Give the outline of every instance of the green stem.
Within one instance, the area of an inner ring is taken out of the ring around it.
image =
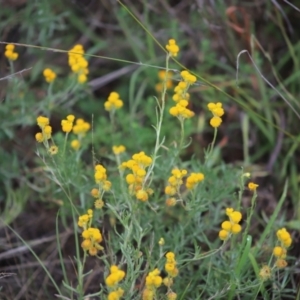
[[[150,167],[149,168],[144,180],[144,184],[148,180],[154,168],[157,157],[157,153],[161,146],[160,137],[161,130],[163,119],[163,115],[165,107],[165,99],[167,90],[167,86],[166,84],[168,76],[169,68],[169,57],[170,59],[169,53],[166,57],[166,71],[164,80],[163,85],[163,89],[161,101],[161,104],[158,103],[158,111],[159,113],[158,120],[155,130],[156,128],[156,141],[155,146],[152,157],[152,163]]]
[[[63,153],[62,154],[64,158],[67,143],[68,133],[68,131],[65,136],[64,144],[63,149]]]
[[[181,128],[181,132],[180,143],[178,149],[178,157],[180,152],[183,148],[184,138],[184,119],[181,119],[180,122]]]
[[[214,128],[214,135],[213,140],[210,146],[209,147],[208,153],[205,158],[205,164],[207,163],[213,151],[217,135],[217,128]]]
[[[109,114],[111,125],[111,132],[112,144],[115,145],[115,135],[116,129],[115,114],[115,109],[114,109],[110,111]]]

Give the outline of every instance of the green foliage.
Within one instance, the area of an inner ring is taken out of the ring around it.
[[[110,39],[101,39],[81,17],[81,11],[75,7],[68,11],[65,3],[40,1],[19,10],[18,17],[25,20],[19,30],[26,48],[16,47],[20,57],[14,62],[10,61],[5,97],[0,108],[1,127],[0,132],[1,151],[0,190],[1,219],[0,228],[9,229],[25,244],[45,271],[52,284],[47,293],[50,299],[56,293],[67,299],[108,298],[120,287],[124,292],[123,299],[146,299],[145,290],[149,288],[146,277],[157,268],[162,278],[172,278],[174,284],[151,289],[156,293],[151,299],[167,299],[172,290],[177,294],[177,299],[253,299],[260,297],[267,299],[295,298],[296,288],[293,275],[295,270],[293,252],[288,249],[288,267],[281,269],[275,266],[279,258],[272,255],[273,247],[281,245],[276,239],[277,229],[287,226],[288,231],[299,228],[299,178],[295,161],[299,145],[295,114],[286,104],[298,109],[297,96],[300,88],[297,84],[299,43],[292,43],[282,23],[282,16],[277,13],[275,17],[288,50],[276,64],[265,49],[253,46],[260,39],[253,31],[249,47],[256,66],[262,73],[266,70],[273,75],[277,90],[270,88],[262,74],[255,73],[253,65],[239,60],[239,87],[235,81],[236,68],[234,64],[240,48],[230,27],[224,28],[228,37],[225,62],[220,63],[218,51],[212,51],[211,34],[206,23],[197,24],[203,35],[201,41],[198,36],[184,37],[179,19],[166,20],[159,18],[153,23],[154,12],[146,2],[139,8],[143,16],[143,22],[139,19],[133,4],[111,6],[111,12],[121,31]],[[11,226],[25,210],[30,200],[43,202],[44,208],[56,210],[57,257],[60,261],[59,277],[49,271],[39,254]],[[264,163],[272,153],[277,156],[267,171],[274,170],[279,181],[276,205],[271,213],[260,212],[260,188],[251,192],[247,186],[249,168],[254,181],[256,164]],[[179,61],[185,61],[184,69],[192,69],[198,80],[189,87],[190,102],[188,107],[197,115],[190,119],[175,118],[169,112],[174,105],[173,88],[182,79],[179,73],[183,68]],[[89,41],[84,57],[89,61],[89,83],[79,83],[77,75],[69,69],[67,51],[76,43],[78,31]],[[107,64],[102,68],[95,67],[100,51],[104,52],[104,58],[111,60],[112,68],[122,68],[124,63],[135,63],[137,68],[98,93],[90,81],[111,71]],[[135,171],[122,168],[121,164],[142,151],[153,160],[145,169],[142,185],[128,186],[127,174]],[[222,241],[219,237],[220,226],[229,216],[225,209],[230,207],[242,213],[241,232]],[[61,120],[72,114],[77,118],[84,118],[91,127],[82,135],[61,131]],[[95,243],[104,250],[97,249],[96,255],[83,247],[84,233],[88,228],[100,229],[102,240]],[[212,129],[209,125],[211,114],[207,108],[207,103],[222,102],[225,110],[222,126]],[[173,169],[188,170],[175,195],[167,195],[166,190]],[[64,244],[59,235],[63,231],[72,228],[74,257],[65,257]],[[117,91],[124,104],[121,109],[105,110],[104,105],[111,91]],[[167,89],[167,79],[162,81],[162,91],[156,91],[155,86],[160,80],[157,74],[160,68],[172,71],[173,89]],[[125,278],[111,287],[106,281],[114,264],[127,273]],[[182,50],[177,58],[162,51],[170,37],[175,38]],[[16,26],[17,18],[11,18],[14,9],[6,8],[0,12],[1,26]],[[175,253],[178,276],[171,276],[165,268],[167,252]],[[36,126],[37,116],[48,117],[52,128],[51,138],[45,138],[45,128]],[[203,173],[205,178],[190,191],[186,185],[186,179],[192,173]],[[234,153],[242,152],[243,161],[227,161],[223,155],[224,146]],[[191,48],[201,51],[200,63],[194,65],[184,54]],[[95,182],[95,165],[105,166],[107,178]],[[52,83],[45,82],[42,73],[45,68],[50,68],[58,75]],[[86,225],[81,226],[78,219],[93,208],[93,215]],[[11,144],[12,140],[30,150],[28,155],[33,158],[27,160],[25,151],[17,151]],[[279,75],[292,60],[294,70],[283,79]],[[112,147],[123,144],[127,150],[120,155],[113,153]],[[289,193],[295,213],[291,214],[284,204]],[[225,4],[217,4],[222,16],[221,21],[226,20]],[[264,278],[261,274],[264,265],[270,267],[270,277]],[[141,201],[137,195],[139,190],[146,191],[148,199]],[[38,131],[43,134],[43,142],[37,143],[33,138]],[[190,11],[190,22],[198,23],[198,15]],[[100,209],[95,208],[95,201],[102,199],[105,205]],[[60,52],[41,51],[39,45],[55,49]],[[70,143],[76,139],[81,143],[77,151]],[[102,191],[98,197],[91,197],[91,189]],[[34,58],[34,64],[23,60],[22,55]],[[102,188],[107,179],[111,182],[111,189]],[[100,278],[93,275],[97,268],[102,269]],[[69,258],[72,262],[74,270],[69,269],[66,262]],[[229,144],[239,140],[239,150]],[[17,70],[26,69],[23,76],[16,75]],[[175,198],[176,205],[170,206],[169,198]],[[51,153],[51,147],[58,147],[58,153]],[[27,132],[18,135],[18,130],[26,128]],[[272,152],[279,145],[282,153]],[[266,32],[275,31],[270,24]],[[284,96],[279,98],[278,89]]]

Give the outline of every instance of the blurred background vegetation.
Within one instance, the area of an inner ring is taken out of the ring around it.
[[[19,73],[12,77],[4,78],[10,74],[8,60],[3,56],[5,44],[0,44],[0,121],[0,206],[1,210],[0,237],[0,272],[19,273],[2,279],[0,299],[42,299],[48,289],[40,287],[51,285],[38,264],[26,249],[5,226],[4,222],[12,225],[42,257],[51,271],[55,270],[60,262],[53,259],[56,255],[55,219],[60,200],[56,195],[56,187],[43,173],[43,169],[35,154],[36,146],[34,136],[37,131],[36,117],[41,114],[49,114],[55,132],[60,131],[60,120],[71,113],[93,123],[96,154],[103,158],[107,157],[113,142],[121,143],[125,138],[132,142],[127,145],[129,153],[144,148],[151,149],[154,139],[151,125],[155,123],[156,118],[153,108],[156,95],[155,86],[159,81],[157,67],[164,67],[165,54],[152,38],[128,12],[129,9],[151,34],[164,46],[170,38],[175,38],[181,49],[181,53],[178,59],[184,66],[206,80],[191,87],[192,109],[196,112],[196,116],[187,128],[187,135],[194,139],[183,155],[183,159],[203,158],[203,149],[212,141],[212,131],[205,125],[209,117],[205,115],[205,105],[210,101],[223,103],[226,114],[218,136],[218,155],[215,159],[216,163],[221,161],[234,166],[242,166],[253,175],[260,187],[257,208],[263,218],[273,212],[283,188],[285,181],[289,181],[288,193],[281,216],[293,230],[294,254],[299,253],[300,206],[299,189],[299,114],[299,104],[300,10],[285,1],[256,0],[252,1],[166,0],[140,1],[124,0],[127,10],[115,0],[58,1],[11,0],[2,2],[0,12],[1,42],[18,43],[69,51],[75,44],[82,44],[87,54],[96,55],[103,58],[89,57],[89,79],[87,86],[73,93],[68,91],[58,94],[68,83],[69,66],[66,53],[32,47],[15,47],[20,57],[14,64],[14,71]],[[108,115],[103,108],[104,102],[112,90],[118,91],[131,113],[120,112],[120,127],[115,142],[111,140]],[[41,72],[47,67],[51,67],[58,75],[54,89],[58,96],[53,105],[45,106],[43,101],[48,89]],[[176,121],[167,116],[162,135],[166,135],[169,142],[173,140]],[[72,242],[69,231],[63,230],[62,235],[66,257],[72,256]],[[238,53],[246,49],[254,61],[245,53],[240,56],[238,84],[236,80]],[[284,96],[285,100],[262,77],[253,66],[253,61],[267,80]],[[84,160],[91,161],[91,152],[87,151]],[[176,64],[172,63],[171,68],[180,71]],[[228,93],[221,93],[210,84]],[[295,274],[295,282],[299,281],[299,275]]]

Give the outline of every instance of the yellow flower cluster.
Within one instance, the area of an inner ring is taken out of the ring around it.
[[[95,198],[96,198],[95,202],[94,203],[95,208],[98,209],[102,209],[104,205],[104,201],[100,197],[100,192],[98,188],[93,188],[91,191],[91,195]],[[104,193],[103,191],[102,193]]]
[[[167,272],[169,277],[173,278],[177,276],[179,272],[177,267],[176,266],[177,263],[175,259],[175,254],[173,252],[169,252],[166,254],[166,258],[165,271]]]
[[[46,82],[50,83],[55,80],[56,76],[56,73],[52,70],[50,68],[46,68],[45,70],[44,68],[43,74],[45,78]]]
[[[106,285],[109,287],[115,287],[120,281],[124,279],[125,276],[125,272],[124,271],[119,269],[118,266],[114,265],[113,264],[110,268],[110,273],[106,279],[105,280]]]
[[[287,248],[291,245],[292,241],[292,239],[290,235],[287,231],[286,228],[282,228],[277,231],[277,237],[280,242],[281,242],[282,246]]]
[[[249,190],[252,191],[256,191],[256,190],[259,185],[252,182],[249,182],[248,185]]]
[[[179,190],[180,186],[184,183],[183,182],[182,178],[187,175],[187,170],[183,169],[184,170],[174,169],[171,172],[172,176],[170,176],[168,180],[168,184],[165,188],[165,194],[168,195],[173,196],[180,193]]]
[[[151,188],[145,189],[143,187],[145,178],[147,173],[146,168],[150,166],[152,162],[151,157],[147,156],[143,151],[133,155],[131,160],[122,163],[120,167],[123,169],[129,168],[132,172],[126,176],[126,181],[129,186],[130,193],[135,195],[137,199],[143,202],[147,201],[149,197],[153,192]]]
[[[124,290],[119,287],[118,286],[119,282],[124,279],[125,275],[126,275],[124,271],[119,269],[118,266],[114,265],[113,264],[110,268],[110,273],[105,280],[106,285],[110,288],[113,288],[112,292],[111,290],[108,296],[108,300],[118,300],[123,296],[124,292]]]
[[[191,84],[195,83],[196,81],[196,77],[188,72],[188,71],[185,70],[181,72],[181,76],[183,80],[178,83],[174,90],[175,93],[172,98],[176,103],[176,105],[170,108],[169,113],[174,116],[182,120],[193,117],[194,116],[194,112],[188,109],[187,107],[189,103],[188,101],[190,96],[187,92]]]
[[[75,124],[72,129],[74,134],[76,134],[78,138],[71,141],[71,146],[74,150],[78,150],[81,146],[81,142],[83,138],[86,134],[86,132],[90,130],[90,126],[91,127],[89,123],[84,121],[82,118],[77,119]]]
[[[91,129],[89,128],[91,127],[89,123],[84,121],[83,119],[79,118],[78,120],[77,118],[75,125],[73,127],[73,133],[80,136],[85,136],[86,132]]]
[[[18,54],[19,53],[15,52],[14,53],[15,45],[11,44],[7,44],[9,45],[6,45],[5,49],[5,53],[4,54],[6,58],[12,61],[16,60],[18,58]]]
[[[95,167],[95,173],[94,175],[95,181],[99,186],[99,192],[100,194],[102,190],[105,191],[109,191],[111,187],[111,182],[107,180],[107,177],[106,170],[101,164],[97,164]]]
[[[145,288],[143,291],[142,299],[145,300],[151,300],[156,299],[156,290],[160,287],[162,283],[166,286],[168,287],[167,299],[171,300],[175,300],[177,298],[177,294],[172,291],[170,287],[173,283],[173,278],[177,276],[179,272],[177,266],[176,268],[177,263],[175,259],[175,254],[172,252],[168,252],[166,255],[165,271],[167,272],[168,276],[163,279],[160,275],[160,270],[156,268],[151,272],[147,275],[145,283]]]
[[[125,146],[121,145],[117,146],[113,146],[112,149],[115,155],[118,155],[126,151],[126,150]]]
[[[71,132],[73,127],[73,123],[75,119],[75,116],[73,115],[68,115],[65,119],[61,121],[62,131],[67,133]]]
[[[82,139],[85,135],[88,130],[90,130],[90,124],[82,119],[81,118],[77,119],[75,125],[74,124],[75,116],[73,115],[68,115],[65,119],[61,121],[62,131],[68,134],[72,131],[73,131],[73,133],[77,135],[77,138],[71,141],[71,146],[74,150],[78,150],[80,148]]]
[[[216,128],[220,126],[222,122],[221,116],[225,115],[224,114],[224,110],[222,107],[222,103],[218,102],[219,103],[212,103],[212,102],[207,105],[208,109],[212,112],[213,116],[210,121],[210,125],[214,128]]]
[[[158,288],[161,286],[162,282],[163,281],[161,275],[160,277],[160,272],[157,268],[155,269],[147,275],[145,284],[145,288],[143,291],[142,299],[145,300],[153,300],[155,296],[156,290]]]
[[[185,82],[189,85],[190,85],[194,84],[197,80],[196,76],[195,76],[191,74],[186,70],[185,70],[181,72],[181,77],[182,77],[184,82]]]
[[[280,246],[278,246],[274,247],[273,252],[274,256],[277,258],[276,263],[275,263],[278,268],[283,268],[287,266],[287,263],[285,259],[286,258],[287,248],[290,247],[291,243],[292,243],[292,239],[290,235],[287,231],[286,228],[282,228],[277,231],[277,237],[280,243]]]
[[[166,49],[167,49],[170,55],[171,56],[172,56],[176,57],[180,49],[178,45],[176,44],[176,40],[174,39],[170,39],[168,42],[167,46],[166,44]]]
[[[165,70],[160,70],[158,73],[158,77],[160,80],[160,82],[155,85],[155,89],[158,93],[163,91],[163,82],[166,80],[165,84],[167,89],[171,89],[173,86],[172,78],[173,74],[171,71],[166,72]]]
[[[111,300],[119,300],[124,294],[124,290],[121,288],[119,288],[115,290],[110,292],[108,295],[108,298],[106,299]]]
[[[187,176],[186,185],[187,189],[191,189],[190,190],[194,188],[197,184],[204,180],[204,174],[202,173],[191,173],[191,174],[188,178]]]
[[[52,128],[49,124],[49,120],[48,118],[43,116],[39,116],[37,119],[37,123],[39,127],[40,127],[42,131],[36,134],[35,137],[37,141],[38,142],[40,143],[45,141],[51,138]]]
[[[41,128],[41,132],[36,133],[35,138],[37,142],[41,143],[43,142],[47,150],[50,155],[56,155],[58,152],[58,147],[55,145],[50,146],[48,142],[49,139],[51,139],[52,132],[52,128],[49,124],[49,118],[43,116],[39,116],[37,119],[37,123],[40,128]],[[52,141],[54,144],[53,140]]]
[[[221,224],[221,228],[222,228],[219,232],[219,238],[222,240],[226,240],[230,235],[231,234],[238,234],[241,230],[242,229],[241,225],[237,224],[241,221],[242,217],[242,214],[238,211],[234,211],[233,208],[226,208],[226,215],[229,217],[229,221],[225,221]]]
[[[90,209],[89,209],[86,214],[79,216],[78,223],[77,223],[79,227],[83,228],[85,230],[89,227],[90,227],[93,215],[93,211]]]
[[[107,180],[107,177],[106,170],[101,164],[97,164],[95,167],[95,173],[94,175],[95,181],[98,186],[99,187],[91,189],[91,194],[95,199],[94,205],[96,209],[100,209],[104,206],[104,202],[102,199],[105,192],[110,190],[111,188],[111,182]]]
[[[165,194],[171,196],[171,198],[166,199],[166,205],[168,206],[172,206],[176,205],[177,201],[175,197],[173,196],[177,195],[180,199],[180,188],[183,183],[183,178],[188,174],[187,170],[183,169],[182,170],[178,169],[173,169],[171,172],[172,176],[170,176],[168,180],[168,184],[165,188]],[[192,173],[187,177],[186,184],[186,189],[191,190],[197,186],[197,184],[204,180],[204,174],[202,173]]]
[[[88,68],[88,62],[84,57],[84,50],[82,45],[78,44],[73,47],[73,48],[69,50],[68,55],[68,62],[71,69],[76,75],[77,73],[77,80],[79,83],[83,83],[87,81],[87,74],[89,73]]]
[[[82,236],[84,240],[81,244],[81,248],[82,247],[84,251],[88,251],[91,256],[95,256],[99,250],[103,250],[103,247],[99,244],[103,241],[100,229],[91,227],[91,223],[93,215],[93,210],[89,209],[86,214],[79,216],[78,222],[78,226],[83,228]]]
[[[116,92],[111,92],[107,100],[104,104],[105,110],[109,111],[113,111],[122,107],[123,106],[123,102],[120,98],[119,94]]]

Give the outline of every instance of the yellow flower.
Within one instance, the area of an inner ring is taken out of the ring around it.
[[[18,57],[18,53],[14,52],[15,45],[11,44],[7,44],[9,45],[6,45],[5,50],[5,54],[4,52],[5,57],[12,61],[16,60]]]
[[[233,223],[238,223],[240,222],[242,218],[242,214],[241,213],[237,211],[234,211],[230,214],[230,218]]]
[[[179,48],[177,44],[176,43],[175,39],[170,39],[168,42],[167,46],[166,44],[166,49],[169,51],[170,55],[176,57],[180,49]]]
[[[124,271],[119,269],[117,266],[113,265],[110,268],[110,273],[105,280],[106,285],[109,287],[113,287],[119,283],[125,276],[126,275]]]
[[[176,198],[172,197],[170,199],[169,197],[166,201],[166,205],[170,207],[174,206],[178,203],[177,202]],[[175,192],[174,195],[176,192],[175,190]]]
[[[87,76],[85,74],[81,74],[77,76],[79,77],[77,79],[79,83],[85,83],[87,80]]]
[[[37,119],[37,123],[40,128],[42,129],[47,125],[49,124],[49,118],[41,116],[40,115]]]
[[[232,233],[235,234],[239,234],[237,233],[241,232],[242,228],[241,225],[237,224],[233,224],[231,230]]]
[[[162,283],[162,277],[158,275],[160,275],[160,271],[157,269],[155,269],[147,275],[145,283],[146,287],[150,289],[152,288],[155,289],[159,287]]]
[[[136,194],[136,198],[141,201],[144,202],[148,200],[148,194],[145,190],[141,189],[137,191]]]
[[[242,217],[242,214],[238,211],[234,211],[233,208],[226,208],[226,215],[229,217],[229,221],[225,221],[221,224],[221,228],[222,228],[219,232],[219,237],[221,240],[225,240],[232,234],[238,234],[242,229],[241,225],[237,224],[241,221]]]
[[[181,72],[181,76],[184,80],[186,83],[191,84],[195,83],[197,80],[196,76],[195,76],[191,74],[186,70],[185,70]]]
[[[95,256],[99,250],[103,250],[103,247],[98,243],[102,242],[102,235],[99,229],[90,227],[93,216],[93,210],[89,209],[88,209],[86,214],[79,216],[78,222],[78,226],[83,228],[82,236],[84,240],[81,244],[81,248],[82,247],[84,251],[88,251],[91,256]]]
[[[261,280],[265,281],[271,278],[272,274],[272,271],[270,267],[266,265],[262,267],[259,273],[259,278],[260,276]]]
[[[164,238],[160,238],[159,242],[157,243],[161,246],[162,246],[166,243],[165,242]]]
[[[45,68],[47,69],[44,69],[43,74],[45,78],[45,80],[49,83],[51,83],[56,77],[56,73],[49,68]]]
[[[79,140],[76,139],[71,142],[71,146],[74,150],[78,150],[79,149],[81,145]]]
[[[291,245],[292,241],[292,239],[290,235],[287,231],[286,228],[282,228],[277,231],[277,236],[279,240],[283,245],[283,246],[287,248]]]
[[[222,122],[221,116],[225,115],[224,114],[224,110],[222,107],[222,103],[218,102],[219,103],[215,103],[209,102],[207,106],[210,111],[212,112],[213,116],[210,121],[210,125],[214,128],[216,128],[220,126]]]
[[[215,115],[212,119],[211,117],[210,124],[213,128],[217,128],[221,125],[222,121],[222,119],[220,117],[216,116]]]
[[[276,263],[276,267],[282,269],[280,268],[285,268],[287,265],[287,261],[283,259],[277,259],[275,265]]]
[[[175,254],[172,252],[168,252],[166,255],[166,260],[167,260],[165,265],[165,269],[169,276],[171,277],[175,277],[177,276],[179,271],[178,270],[176,267],[176,263],[177,265],[175,258]]]
[[[173,87],[173,83],[171,79],[173,75],[174,74],[170,71],[168,71],[168,74],[165,70],[161,70],[158,72],[158,76],[161,81],[164,81],[166,79],[165,85],[166,83],[166,88],[169,89]],[[162,92],[163,88],[163,84],[162,82],[155,84],[155,88],[157,92]]]
[[[231,231],[232,225],[233,224],[229,221],[224,221],[221,225],[222,229],[223,229],[227,231]]]
[[[65,119],[61,121],[62,131],[67,133],[71,132],[71,131],[73,127],[73,123],[75,118],[74,115],[68,115]]]
[[[112,149],[115,155],[118,155],[126,151],[126,150],[125,146],[121,145],[117,146],[113,146]]]
[[[163,284],[168,287],[171,287],[169,286],[173,285],[173,278],[167,277],[166,276],[163,280]]]
[[[79,118],[78,120],[77,118],[75,125],[73,127],[73,133],[81,136],[84,136],[88,130],[90,130],[91,127],[89,123],[84,121],[83,119]]]
[[[228,232],[230,231],[224,230],[220,230],[219,233],[219,238],[222,240],[226,240],[228,237],[230,233]]]
[[[279,246],[275,246],[277,247],[274,247],[273,252],[274,256],[278,258],[285,258],[286,256],[286,249],[283,248]]]
[[[152,162],[152,158],[148,156],[142,151],[133,155],[132,154],[132,159],[122,163],[120,167],[123,170],[127,168],[132,172],[126,175],[126,181],[129,186],[129,190],[130,194],[135,195],[137,199],[144,202],[148,200],[149,196],[153,194],[153,190],[149,188],[143,189],[144,180],[147,173],[146,168],[150,166]]]
[[[99,229],[90,227],[90,228],[87,229],[83,231],[82,236],[85,239],[91,239],[91,240],[96,242],[99,243],[102,241],[102,237],[101,233]]]
[[[204,174],[200,173],[191,173],[191,175],[187,178],[186,185],[187,189],[192,189],[199,183],[204,180]]]
[[[142,300],[153,300],[155,295],[155,289],[147,288],[146,287],[143,291],[142,298]]]
[[[97,199],[94,203],[95,208],[98,209],[102,209],[104,205],[104,203],[102,199]]]
[[[86,229],[89,221],[90,221],[91,218],[89,214],[86,214],[79,216],[78,223],[77,223],[79,227],[83,227],[81,228]]]
[[[83,53],[84,55],[84,50],[82,45],[75,45],[68,53],[69,58],[68,61],[72,71],[73,72],[78,75],[77,76],[77,80],[79,83],[83,83],[87,81],[87,74],[89,73],[88,66],[88,61],[84,58]]]
[[[48,125],[44,127],[43,132],[44,139],[49,139],[51,138],[52,128],[52,127]]]
[[[110,181],[106,180],[103,184],[103,190],[105,191],[109,191],[111,189],[112,183]]]
[[[51,146],[48,151],[50,151],[48,152],[52,155],[56,155],[58,152],[58,147],[56,146]]]
[[[90,193],[91,193],[92,196],[96,198],[99,197],[99,193],[100,195],[99,190],[100,189],[93,188]]]
[[[249,182],[248,185],[249,190],[252,191],[256,191],[256,190],[259,185],[252,182]]]
[[[178,103],[174,106],[170,108],[169,112],[171,115],[176,117],[181,120],[186,119],[192,118],[195,115],[193,111],[192,111],[187,108],[186,107],[186,103],[184,100],[184,103]],[[183,104],[185,105],[182,105]]]
[[[108,300],[119,300],[123,295],[124,294],[124,290],[120,288],[116,289],[118,290],[112,291],[108,294]]]
[[[121,108],[123,105],[123,101],[119,98],[119,94],[115,92],[111,92],[107,100],[104,104],[104,106],[107,111],[115,110]]]
[[[38,143],[39,142],[40,143],[44,141],[44,138],[42,133],[40,132],[38,133],[36,133],[35,137]]]
[[[168,292],[167,297],[168,300],[176,300],[177,298],[177,294],[176,293],[171,291],[172,292]]]

